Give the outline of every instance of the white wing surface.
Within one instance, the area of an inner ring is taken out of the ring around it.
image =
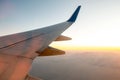
[[[57,53],[62,54],[64,54],[64,51],[56,50],[58,49],[50,48],[49,45],[50,43],[55,40],[57,41],[66,40],[70,39],[70,38],[63,36],[61,36],[61,33],[65,31],[68,27],[72,25],[75,21],[79,12],[81,6],[78,6],[78,7],[73,14],[70,19],[65,22],[64,22],[54,25],[39,29],[34,30],[21,33],[14,34],[1,37],[0,38],[0,80],[33,80],[38,80],[34,78],[34,79],[28,76],[27,75],[31,66],[31,64],[34,58],[38,56],[43,56],[56,55]]]

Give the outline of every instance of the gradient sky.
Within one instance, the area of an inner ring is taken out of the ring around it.
[[[62,46],[87,46],[110,47],[120,47],[120,36],[119,38],[120,32],[120,4],[120,0],[0,0],[0,31],[1,36],[9,34],[21,32],[30,30],[44,27],[50,25],[51,25],[65,21],[70,17],[78,5],[81,5],[82,7],[76,22],[67,30],[63,34],[65,35],[73,38],[73,40],[66,42],[56,42],[53,44],[52,45],[54,46],[59,45],[59,47]]]

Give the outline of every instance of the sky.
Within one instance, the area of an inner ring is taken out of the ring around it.
[[[62,22],[66,21],[72,14],[77,7],[77,6],[81,5],[82,6],[80,12],[76,21],[70,28],[63,33],[63,34],[72,38],[72,40],[70,41],[55,42],[51,45],[53,46],[61,48],[68,47],[68,46],[72,48],[75,47],[106,47],[119,48],[120,46],[120,37],[119,39],[120,31],[120,7],[119,2],[120,4],[120,0],[0,0],[0,32],[1,36],[2,36],[15,33],[22,32],[35,29],[44,27]]]

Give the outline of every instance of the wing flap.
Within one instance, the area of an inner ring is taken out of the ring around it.
[[[71,40],[72,38],[61,35],[62,36],[60,36],[54,41],[60,41]]]
[[[38,51],[36,52],[40,55],[38,56],[48,56],[61,55],[65,54],[65,51],[64,51],[50,47],[46,48],[44,51],[40,52],[42,51]]]

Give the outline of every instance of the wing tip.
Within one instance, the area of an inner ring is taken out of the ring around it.
[[[79,12],[81,7],[81,4],[80,7],[79,5],[73,14],[67,21],[68,22],[75,22]]]

